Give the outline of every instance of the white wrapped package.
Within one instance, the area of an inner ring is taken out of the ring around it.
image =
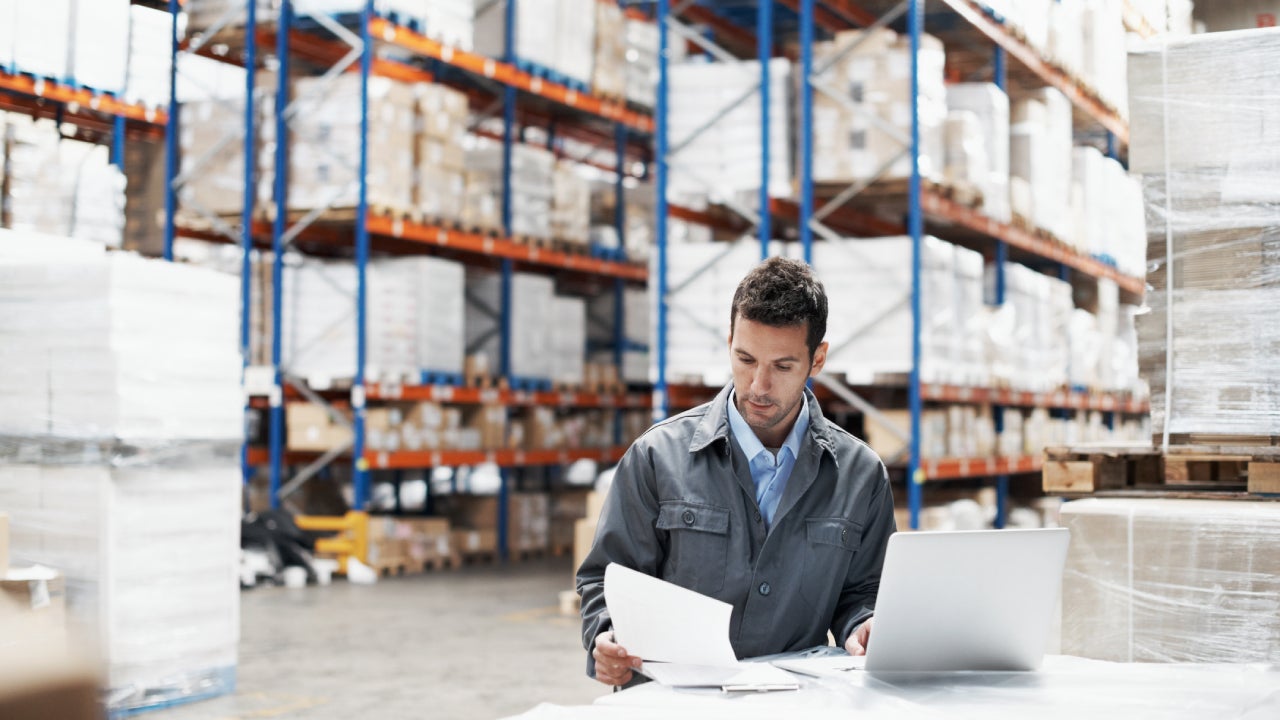
[[[1062,651],[1073,655],[1125,662],[1280,662],[1280,556],[1273,551],[1280,534],[1280,504],[1263,502],[1136,499],[1084,499],[1063,505],[1061,523],[1073,533],[1063,583]]]
[[[463,270],[460,264],[435,257],[376,259],[369,264],[366,277],[366,380],[401,379],[417,381],[423,373],[460,374],[463,369]],[[284,282],[284,364],[288,372],[308,378],[319,387],[334,380],[353,378],[356,360],[355,311],[356,268],[349,262],[308,261],[286,267]]]
[[[68,60],[70,55],[73,22],[72,11],[73,0],[42,0],[38,2],[15,2],[13,24],[13,54],[14,64],[19,71],[59,81],[70,80]]]
[[[122,93],[125,87],[128,62],[129,46],[120,39],[128,36],[130,23],[130,0],[76,0],[72,25],[71,74],[78,84],[100,92]]]
[[[552,334],[550,352],[553,365],[553,382],[569,386],[580,386],[584,381],[584,367],[586,352],[586,304],[582,299],[557,296],[553,296],[551,304],[550,330]]]
[[[988,174],[981,186],[983,193],[983,213],[993,219],[1006,223],[1010,220],[1009,186],[1009,97],[993,83],[959,83],[946,86],[946,102],[949,110],[966,110],[977,115],[983,134],[983,145],[986,152]]]
[[[7,368],[29,368],[46,374],[47,386],[6,385],[0,392],[0,407],[13,403],[29,412],[0,412],[0,431],[4,434],[94,439],[119,438],[128,441],[169,441],[191,438],[239,441],[244,433],[240,376],[238,305],[239,288],[236,279],[213,271],[122,254],[105,255],[101,245],[0,231],[0,264],[1,352]]]
[[[58,569],[66,576],[68,625],[75,636],[96,646],[106,663],[107,706],[113,713],[162,706],[176,700],[233,692],[239,633],[239,547],[241,478],[235,451],[182,444],[131,458],[129,465],[73,464],[86,456],[67,447],[45,448],[46,464],[0,464],[0,502],[11,518],[11,555],[16,562],[41,564]]]
[[[1130,169],[1141,174],[1148,223],[1148,311],[1138,316],[1141,370],[1152,387],[1152,413],[1157,432],[1274,435],[1280,433],[1280,391],[1274,379],[1280,374],[1280,326],[1275,309],[1280,303],[1280,197],[1275,191],[1275,178],[1280,169],[1280,136],[1272,119],[1280,114],[1272,68],[1278,55],[1277,32],[1273,28],[1189,37],[1146,44],[1129,56],[1133,138]]]

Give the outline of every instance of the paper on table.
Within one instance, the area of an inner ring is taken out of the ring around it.
[[[790,658],[772,661],[772,665],[785,670],[812,677],[835,676],[845,675],[852,671],[865,669],[866,656],[833,655],[818,657]]]
[[[615,640],[632,655],[651,661],[719,667],[733,667],[739,664],[728,638],[732,605],[610,562],[605,571],[604,594],[612,622]]]

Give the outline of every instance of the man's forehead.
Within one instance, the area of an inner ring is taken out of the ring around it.
[[[734,352],[744,352],[758,359],[769,360],[799,359],[807,354],[807,349],[805,329],[804,325],[781,327],[771,326],[755,322],[740,320],[738,327],[731,340],[731,347]]]

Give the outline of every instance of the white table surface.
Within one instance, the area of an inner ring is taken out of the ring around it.
[[[916,718],[972,718],[976,720],[1131,720],[1147,718],[1166,720],[1280,720],[1280,665],[1121,664],[1064,656],[1048,656],[1040,671],[1025,673],[946,673],[926,677],[883,679],[857,670],[838,678],[802,678],[800,691],[731,695],[713,691],[677,690],[651,683],[601,697],[593,705],[568,707],[542,704],[517,717],[526,720],[550,718],[629,720],[641,718],[715,720],[737,720],[847,717],[910,720]]]

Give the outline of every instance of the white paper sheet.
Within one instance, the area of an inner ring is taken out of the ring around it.
[[[606,603],[612,620],[615,640],[631,654],[647,661],[718,667],[734,667],[739,664],[728,638],[732,605],[610,562],[606,569],[604,589]]]
[[[829,656],[797,658],[792,658],[772,661],[773,665],[788,671],[812,677],[834,676],[839,677],[854,671],[865,670],[866,656],[833,655]]]

